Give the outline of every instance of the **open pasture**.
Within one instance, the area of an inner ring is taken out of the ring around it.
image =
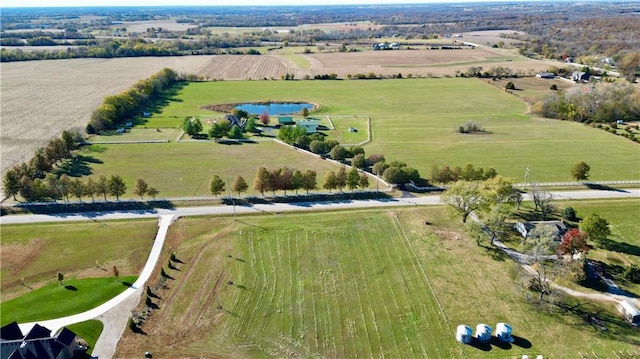
[[[384,154],[388,160],[401,160],[418,169],[423,177],[430,177],[432,164],[462,166],[469,162],[478,167],[495,168],[499,174],[522,181],[526,167],[530,167],[529,181],[569,181],[571,168],[579,161],[586,161],[591,167],[591,180],[638,179],[637,167],[627,165],[640,161],[639,145],[625,139],[576,123],[534,118],[526,114],[528,106],[522,100],[482,80],[462,78],[446,79],[350,80],[334,81],[248,81],[193,83],[181,88],[176,96],[180,101],[172,101],[156,116],[179,119],[196,114],[204,114],[201,106],[209,104],[272,101],[303,101],[320,104],[320,108],[311,115],[316,117],[366,113],[371,119],[373,141],[364,147],[368,154]],[[106,173],[119,173],[135,180],[127,165],[131,159],[124,161],[116,156],[106,157],[100,155],[106,164],[95,167]],[[180,155],[184,147],[173,147],[171,156],[160,156],[162,146],[146,147],[145,154],[153,153],[159,160],[154,164],[161,172],[166,158],[192,158],[189,152]],[[234,152],[228,152],[225,158],[235,155],[242,160],[236,164],[241,168],[250,162],[264,164],[260,156],[254,157],[243,155],[244,151],[255,145],[233,146]],[[458,134],[455,129],[469,121],[478,122],[489,133],[478,135]],[[178,183],[180,173],[169,174],[169,183]],[[259,141],[256,151],[267,154],[271,150],[260,150],[267,143]],[[109,172],[113,159],[120,163],[118,169]],[[109,152],[114,153],[128,151],[109,147]],[[201,190],[191,188],[186,193],[205,193]],[[209,156],[213,156],[220,146],[213,146]],[[225,172],[211,166],[211,173]],[[212,159],[209,163],[220,163]]]
[[[15,225],[3,225],[2,230],[2,240],[0,244],[1,262],[1,282],[2,302],[22,295],[49,283],[55,282],[57,272],[62,272],[66,278],[113,277],[112,268],[115,264],[121,275],[137,275],[145,264],[157,230],[156,220],[144,220],[142,221],[119,221],[75,223]]]
[[[248,194],[259,195],[253,188],[253,182],[259,167],[263,166],[270,170],[285,167],[302,170],[311,169],[316,171],[318,187],[321,187],[324,176],[330,170],[337,171],[338,166],[300,151],[296,151],[270,140],[238,144],[221,144],[206,140],[199,143],[130,144],[114,145],[96,145],[85,147],[82,153],[104,163],[90,163],[92,176],[119,174],[125,181],[128,189],[126,197],[134,197],[133,190],[137,178],[143,178],[149,185],[157,188],[160,192],[159,197],[177,197],[210,196],[209,183],[213,175],[219,175],[226,183],[227,191],[236,177],[241,174],[249,186]],[[371,180],[371,186],[375,187],[375,183]],[[229,196],[227,192],[222,196]]]
[[[447,357],[490,358],[519,357],[524,354],[563,358],[594,352],[607,357],[615,350],[636,350],[640,337],[610,307],[599,308],[600,317],[605,318],[608,332],[597,331],[580,316],[579,311],[589,306],[578,302],[574,311],[543,312],[524,302],[523,290],[508,278],[513,262],[476,245],[448,218],[443,207],[393,210],[368,210],[332,213],[290,214],[239,217],[237,221],[227,218],[182,218],[170,228],[169,238],[183,264],[158,302],[159,308],[142,328],[147,335],[139,335],[126,331],[115,356],[128,357],[154,347],[154,355],[169,356],[178,352],[185,356],[212,357],[334,357],[440,358]],[[488,323],[494,327],[499,320],[513,324],[516,341],[510,345],[490,345],[477,347],[455,343],[454,330],[458,324]]]

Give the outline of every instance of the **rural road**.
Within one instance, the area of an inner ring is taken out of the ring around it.
[[[434,196],[408,197],[377,200],[350,200],[315,203],[315,202],[262,204],[247,206],[217,206],[183,207],[172,209],[164,209],[137,211],[88,212],[50,215],[35,214],[29,215],[14,215],[0,217],[0,225],[95,220],[109,220],[147,218],[159,218],[159,228],[153,247],[143,270],[134,284],[123,292],[100,306],[85,312],[61,318],[36,322],[55,332],[64,326],[92,319],[102,319],[105,327],[94,349],[94,356],[101,358],[109,358],[113,356],[118,342],[126,327],[126,321],[131,311],[135,308],[159,257],[169,227],[177,217],[186,216],[242,214],[249,213],[278,214],[282,212],[305,211],[321,211],[402,206],[437,205],[442,204],[439,194]],[[640,189],[631,189],[627,190],[591,190],[550,192],[555,200],[634,198],[640,198]],[[35,323],[20,323],[21,331],[28,332]],[[532,200],[530,194],[524,194],[524,201]]]

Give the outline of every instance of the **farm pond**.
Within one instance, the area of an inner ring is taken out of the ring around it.
[[[313,109],[314,105],[309,103],[299,102],[300,103],[288,102],[284,102],[280,103],[274,102],[269,103],[248,103],[236,105],[234,108],[245,111],[250,114],[261,114],[265,112],[272,116],[297,113],[303,110],[303,108],[307,108],[309,110]]]

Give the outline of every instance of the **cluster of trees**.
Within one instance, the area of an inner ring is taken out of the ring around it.
[[[618,120],[628,121],[640,118],[640,90],[631,84],[624,82],[601,82],[593,85],[574,87],[567,91],[556,91],[549,95],[545,100],[535,103],[531,109],[535,113],[550,118],[588,123],[594,122],[601,123],[614,123]]]
[[[444,185],[462,180],[463,181],[481,181],[490,179],[496,177],[498,174],[494,168],[490,168],[485,170],[481,167],[476,169],[471,163],[467,163],[464,167],[457,166],[452,169],[448,166],[441,167],[437,164],[434,164],[431,171],[431,181],[435,183],[440,183]]]
[[[486,133],[486,130],[478,123],[473,121],[469,121],[462,125],[457,128],[457,132],[463,134],[473,134]]]
[[[484,70],[482,66],[471,66],[464,72],[457,73],[458,76],[463,77],[491,78],[497,79],[514,77],[518,77],[518,73],[507,67],[498,66],[492,67],[488,70]]]
[[[264,167],[260,167],[257,172],[253,182],[253,188],[264,196],[264,192],[272,191],[275,197],[275,191],[283,191],[286,197],[288,191],[296,191],[303,189],[309,192],[317,187],[316,172],[308,169],[303,171],[286,167],[275,169],[270,171]],[[227,190],[225,181],[219,175],[214,175],[211,179],[209,185],[210,192],[215,196],[222,194]],[[240,195],[248,190],[248,185],[246,181],[242,176],[238,175],[234,180],[229,189],[230,192],[234,192]]]
[[[11,196],[15,197],[18,193],[24,193],[23,198],[27,199],[31,197],[30,192],[31,185],[34,181],[43,179],[49,174],[63,161],[72,157],[72,151],[78,148],[82,138],[79,133],[66,130],[62,132],[61,137],[52,139],[45,147],[37,149],[29,162],[16,165],[5,173],[3,181],[4,192],[6,196]]]
[[[330,139],[325,139],[325,136],[319,133],[307,134],[305,128],[294,126],[284,126],[279,129],[278,138],[284,142],[323,156],[328,155],[333,159],[345,163],[349,163],[352,167],[370,172],[378,176],[382,176],[385,181],[395,184],[403,184],[420,181],[420,175],[417,169],[408,166],[405,162],[398,161],[386,162],[384,155],[372,155],[366,158],[364,149],[359,146],[353,146],[349,148],[340,145],[338,141]],[[349,158],[351,162],[346,162]]]
[[[106,97],[101,105],[92,113],[90,121],[86,128],[87,133],[101,133],[108,130],[113,130],[127,120],[139,113],[151,102],[157,99],[168,89],[184,79],[180,75],[170,68],[165,68],[145,80],[139,81],[129,89],[119,94]]]

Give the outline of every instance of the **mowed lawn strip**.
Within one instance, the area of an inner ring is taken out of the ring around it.
[[[116,281],[114,277],[92,278],[64,280],[62,285],[56,282],[35,290],[29,293],[2,303],[0,308],[1,326],[16,321],[20,323],[38,321],[58,318],[83,312],[94,308],[114,297],[125,290],[136,280],[138,276],[122,276]]]
[[[90,320],[88,321],[82,322],[66,326],[66,328],[72,331],[79,337],[80,337],[86,341],[89,347],[87,351],[88,354],[91,354],[99,337],[103,330],[104,325],[101,321],[97,320]]]
[[[66,278],[105,277],[113,277],[112,269],[115,264],[121,275],[138,275],[146,262],[158,228],[156,220],[139,220],[137,221],[115,221],[16,225],[2,225],[2,240],[0,244],[1,262],[1,280],[2,302],[8,300],[56,280],[57,273],[62,272]]]
[[[210,196],[209,183],[213,175],[218,175],[225,181],[227,192],[237,176],[242,175],[249,187],[246,194],[261,195],[253,187],[254,178],[259,167],[263,166],[270,170],[286,167],[293,169],[298,169],[303,172],[308,169],[316,171],[318,188],[322,186],[324,177],[329,170],[337,171],[339,167],[329,162],[271,141],[266,142],[225,145],[212,142],[194,143],[138,144],[116,145],[96,145],[88,146],[83,149],[83,155],[94,157],[104,163],[91,164],[92,174],[95,180],[100,175],[110,176],[116,174],[122,176],[127,186],[127,193],[124,197],[137,197],[133,194],[136,178],[143,178],[147,183],[160,191],[159,197]],[[222,196],[229,196],[226,191]],[[376,184],[371,181],[371,187]]]

